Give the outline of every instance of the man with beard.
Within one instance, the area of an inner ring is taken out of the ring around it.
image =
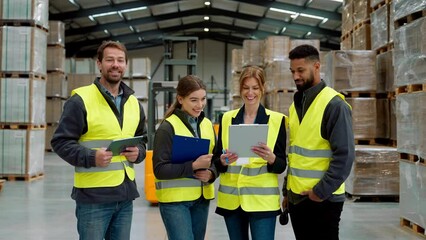
[[[74,167],[74,185],[71,196],[76,202],[77,229],[80,236],[80,240],[109,239],[121,240],[130,239],[130,234],[133,210],[133,200],[140,196],[137,189],[133,164],[142,162],[145,158],[146,152],[145,142],[134,146],[128,147],[119,155],[115,155],[106,148],[112,140],[141,136],[146,134],[145,115],[142,107],[133,95],[134,91],[121,81],[126,70],[128,58],[125,46],[119,42],[105,41],[98,49],[97,65],[101,74],[101,78],[96,78],[93,84],[72,90],[71,96],[64,106],[64,110],[57,129],[54,134],[51,143],[54,151],[63,159]]]
[[[298,90],[294,96],[294,101],[289,110],[290,146],[288,156],[288,172],[283,189],[284,200],[282,206],[288,209],[294,233],[297,240],[324,239],[330,240],[339,239],[339,223],[345,197],[344,183],[350,172],[354,158],[354,139],[352,125],[351,108],[342,95],[326,85],[320,78],[320,62],[318,49],[310,45],[302,45],[293,49],[289,54],[291,71]]]

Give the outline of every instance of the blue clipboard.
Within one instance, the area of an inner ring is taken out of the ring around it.
[[[203,155],[208,154],[209,150],[210,140],[206,139],[176,135],[174,135],[173,138],[172,153],[172,157],[171,161],[178,164],[183,163],[189,161],[195,161],[199,156]]]

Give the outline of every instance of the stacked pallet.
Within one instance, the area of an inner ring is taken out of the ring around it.
[[[394,58],[395,74],[394,83],[396,87],[396,104],[395,108],[397,123],[397,133],[398,149],[400,160],[400,209],[401,225],[409,228],[420,235],[425,236],[426,220],[426,165],[424,161],[426,157],[426,128],[423,122],[426,115],[426,108],[423,102],[426,98],[426,73],[425,69],[426,57],[425,30],[426,32],[426,2],[421,2],[412,0],[394,1],[394,22],[395,26],[394,37]]]
[[[388,153],[397,150],[394,148],[385,148],[390,142],[390,119],[389,102],[385,93],[385,84],[377,80],[376,73],[376,52],[371,50],[342,50],[340,51],[331,51],[325,55],[327,68],[325,79],[328,85],[345,95],[347,102],[352,106],[352,118],[356,149],[356,158],[352,168],[352,172],[346,181],[346,192],[351,195],[360,197],[381,196],[398,195],[398,191],[395,191],[394,184],[395,179],[388,175],[377,174],[375,178],[369,173],[355,170],[361,168],[365,165],[365,152],[369,152],[373,155],[379,153],[385,152],[383,159],[375,158],[370,159],[369,161],[377,161],[376,166],[382,169],[376,169],[376,173],[385,172],[391,172],[398,175],[399,170],[396,156]],[[372,191],[370,186],[384,186]],[[377,152],[375,148],[384,148],[383,152]],[[380,164],[386,160],[389,164]],[[389,184],[382,184],[388,180]]]
[[[46,129],[45,148],[46,151],[52,151],[52,147],[50,141],[58,125],[62,113],[63,105],[67,96],[67,80],[65,72],[65,24],[60,21],[49,21],[49,29],[50,29],[47,41],[47,72],[46,101],[46,121],[47,125]]]
[[[0,177],[11,180],[20,179],[28,181],[40,178],[44,175],[44,143],[46,124],[45,108],[46,94],[46,46],[48,27],[48,0],[18,0],[14,1],[0,1],[0,39],[2,46],[0,50],[0,150],[0,163]]]

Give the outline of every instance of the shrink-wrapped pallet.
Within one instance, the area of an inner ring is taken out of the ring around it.
[[[47,61],[46,65],[47,71],[52,72],[50,71],[54,71],[65,72],[65,48],[61,46],[48,46],[47,49],[47,57],[46,61]]]
[[[346,98],[346,100],[352,107],[352,114],[353,130],[355,139],[375,139],[377,135],[377,107],[375,98]]]
[[[343,6],[342,11],[342,34],[346,34],[353,30],[353,6],[352,2],[349,3]]]
[[[64,99],[58,98],[54,97],[56,98],[47,98],[46,101],[46,121],[48,124],[52,124],[59,123],[60,118],[62,114],[63,108],[65,101]]]
[[[385,5],[372,12],[371,15],[371,49],[375,50],[387,44],[389,39],[389,5]]]
[[[68,83],[67,78],[65,74],[61,72],[51,72],[47,74],[46,93],[46,97],[52,97],[67,98],[68,96]]]
[[[61,21],[49,21],[49,31],[47,40],[47,44],[50,45],[54,45],[65,46],[65,23]]]
[[[376,91],[383,88],[377,86],[376,71],[375,63],[376,59],[376,52],[369,50],[349,50],[345,51],[331,51],[325,56],[328,69],[325,73],[325,80],[328,86],[330,86],[338,91]]]
[[[258,66],[263,66],[263,49],[264,41],[262,40],[244,40],[243,43],[243,66],[253,65]]]
[[[151,62],[150,58],[130,58],[128,64],[128,68],[130,71],[130,76],[133,78],[143,78],[150,79],[151,77]]]
[[[231,63],[232,72],[237,72],[237,73],[242,71],[243,65],[243,49],[233,49],[232,52],[232,65]]]
[[[410,23],[395,29],[394,36],[394,60],[395,66],[399,65],[401,61],[415,54],[418,55],[426,54],[426,41],[424,41],[424,37],[426,33],[426,17],[422,17]]]
[[[1,59],[0,71],[5,72],[31,72],[37,74],[46,75],[46,46],[47,33],[43,30],[33,27],[14,27],[4,26],[0,28],[0,35],[1,47],[0,51]]]
[[[32,78],[0,78],[0,122],[8,124],[23,124],[44,125],[46,122],[45,113],[46,115],[46,80],[41,79],[37,79],[30,77]]]
[[[41,175],[44,173],[45,129],[41,128],[39,129],[0,129],[0,152],[3,154],[0,154],[0,177],[5,176],[12,175],[12,176],[29,178]]]
[[[271,64],[275,61],[281,61],[288,60],[288,54],[290,50],[290,38],[286,36],[270,36],[265,39],[264,56],[264,61],[265,65]]]
[[[50,28],[49,27],[48,17],[49,11],[48,0],[2,0],[0,3],[0,19],[10,21],[15,21],[18,23],[34,23],[46,29]]]
[[[296,47],[302,45],[306,44],[314,46],[319,52],[320,50],[320,40],[318,39],[291,39],[290,44],[290,51]]]
[[[423,122],[426,117],[426,107],[424,103],[426,100],[426,92],[417,92],[413,93],[399,94],[396,97],[396,108],[395,108],[397,123],[397,146],[399,152],[416,155],[422,158],[426,158],[426,126]]]
[[[349,194],[361,196],[394,196],[399,195],[399,160],[396,148],[387,146],[361,145],[356,145],[355,150],[355,157],[350,174],[345,182],[345,189]]]
[[[400,217],[410,221],[416,224],[424,229],[426,228],[426,165],[402,160],[400,162],[400,194],[399,201]]]
[[[393,21],[395,21],[411,14],[417,12],[421,11],[425,9],[426,9],[426,0],[393,0],[392,2],[394,6],[394,16]]]
[[[367,20],[370,18],[371,9],[370,6],[370,0],[356,0],[358,1],[353,1],[353,22],[354,26],[366,21]]]
[[[391,50],[377,55],[376,58],[376,74],[377,82],[379,83],[378,86],[382,87],[382,89],[378,89],[378,92],[393,92],[395,91],[394,78],[393,55],[393,50]]]
[[[283,89],[290,90],[295,90],[296,88],[290,69],[290,61],[288,60],[284,60],[280,61],[274,61],[269,64],[265,69],[266,80],[268,81],[267,87],[268,91],[283,90]]]
[[[355,50],[370,50],[371,48],[371,37],[370,24],[366,23],[358,27],[353,31],[352,38],[352,49]]]

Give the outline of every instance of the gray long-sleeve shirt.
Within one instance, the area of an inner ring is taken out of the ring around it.
[[[355,150],[351,111],[350,106],[337,95],[328,104],[322,117],[321,130],[321,136],[325,139],[329,141],[332,152],[332,159],[328,169],[320,181],[313,188],[314,193],[323,200],[328,200],[334,202],[345,201],[345,194],[335,195],[331,194],[338,189],[341,184],[345,181],[349,174],[355,157]],[[320,83],[302,92],[297,92],[294,97],[295,108],[300,122],[301,122],[305,114],[316,97],[326,85],[322,80]],[[286,191],[286,180],[283,187],[283,194],[288,197],[289,202],[295,204],[308,197]]]

